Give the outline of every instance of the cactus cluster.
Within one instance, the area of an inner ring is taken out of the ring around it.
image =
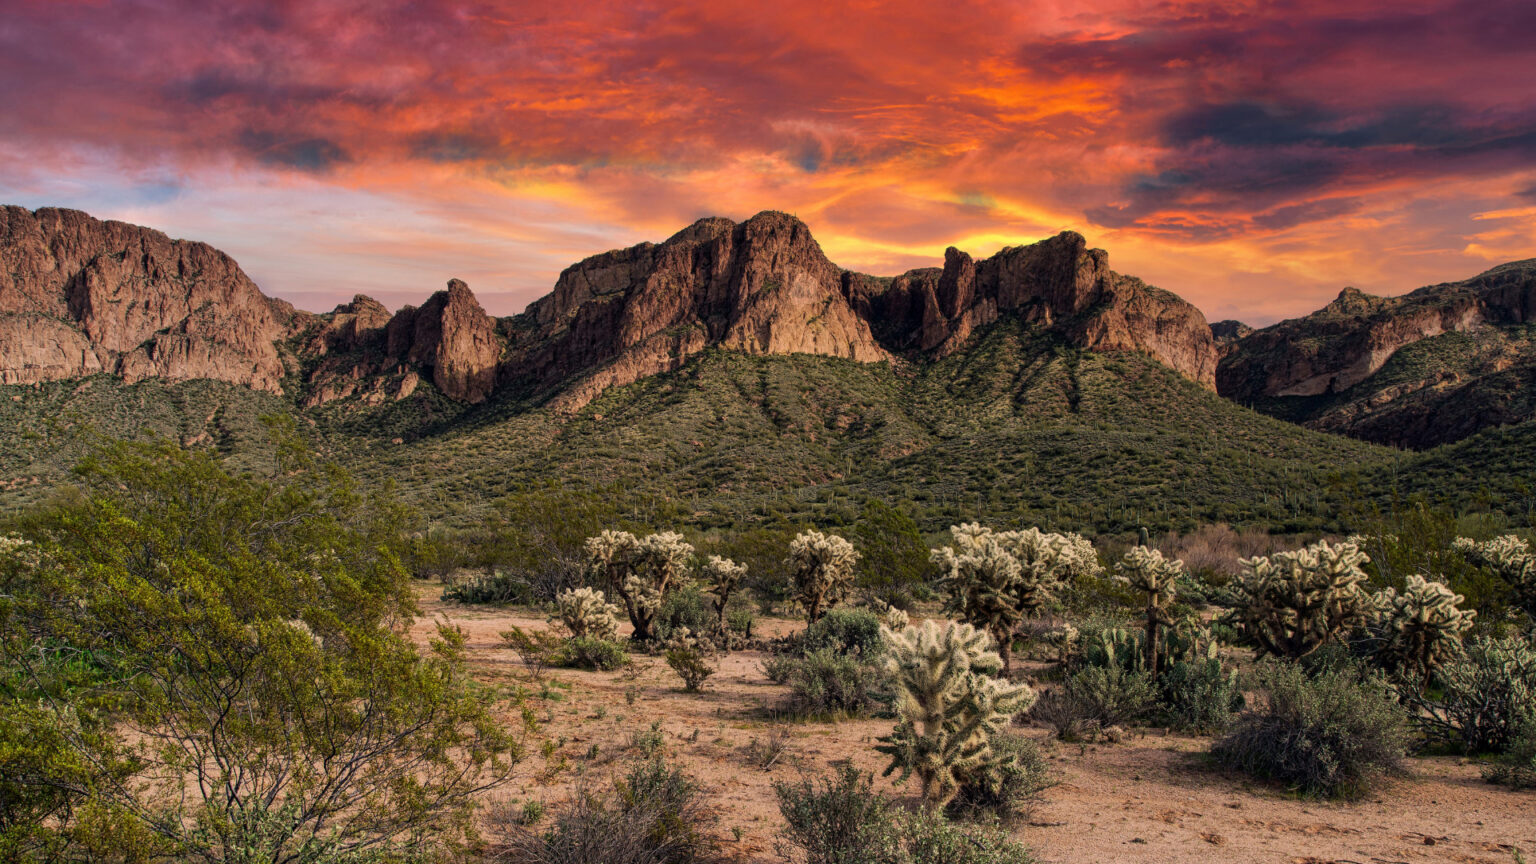
[[[747,572],[747,566],[717,555],[710,555],[700,570],[700,576],[705,586],[713,595],[711,602],[717,617],[717,630],[724,632],[726,628],[726,612],[730,597]]]
[[[951,527],[952,545],[931,551],[931,559],[940,569],[942,583],[949,596],[948,610],[990,634],[998,648],[1005,672],[1011,670],[1011,646],[1014,630],[1022,619],[1038,615],[1051,602],[1064,581],[1077,575],[1097,572],[1097,557],[1090,543],[1078,535],[1045,533],[1034,527],[1021,531],[996,532],[974,522]]]
[[[1343,638],[1351,628],[1366,622],[1372,603],[1362,586],[1367,576],[1360,567],[1369,560],[1354,543],[1321,541],[1301,549],[1242,560],[1244,571],[1238,585],[1239,599],[1232,618],[1244,636],[1255,644],[1260,655],[1299,659],[1327,643]]]
[[[1457,538],[1451,546],[1476,563],[1492,570],[1512,587],[1515,601],[1532,619],[1536,621],[1536,558],[1526,541],[1514,535],[1504,535],[1488,541],[1479,542],[1468,538]]]
[[[605,641],[617,640],[619,607],[608,602],[603,592],[585,587],[565,591],[556,596],[556,610],[553,620],[559,620],[575,639],[585,637]]]
[[[632,637],[636,642],[653,639],[653,622],[668,592],[679,585],[687,577],[694,548],[677,532],[659,532],[640,538],[626,531],[605,530],[601,534],[587,539],[585,546],[592,575],[614,590],[622,601],[634,630]]]
[[[995,758],[990,743],[1016,713],[1030,708],[1037,696],[1031,688],[992,677],[1001,667],[1001,657],[993,650],[990,636],[968,624],[926,622],[920,627],[909,626],[899,632],[882,629],[888,647],[887,668],[898,686],[898,723],[892,736],[876,749],[892,757],[886,775],[898,770],[902,779],[917,773],[925,801],[941,806],[951,801],[969,773],[981,771]]]
[[[893,632],[898,632],[910,625],[910,616],[906,611],[888,603],[879,614],[881,625]]]
[[[841,537],[811,530],[800,533],[791,542],[786,562],[791,576],[791,586],[798,600],[806,610],[808,622],[813,623],[819,619],[825,610],[839,602],[852,586],[854,567],[860,556],[849,541]]]
[[[1170,610],[1176,596],[1177,582],[1186,575],[1183,563],[1176,559],[1166,559],[1160,551],[1143,545],[1131,548],[1116,566],[1116,579],[1145,596],[1145,637],[1143,645],[1145,666],[1155,676],[1161,673],[1162,646],[1160,637],[1161,629],[1175,624]]]
[[[1427,581],[1421,576],[1409,575],[1402,593],[1388,587],[1374,596],[1373,627],[1383,640],[1377,654],[1393,668],[1413,674],[1416,680],[1427,686],[1433,671],[1462,651],[1462,634],[1473,625],[1476,611],[1459,609],[1465,598],[1438,582]]]

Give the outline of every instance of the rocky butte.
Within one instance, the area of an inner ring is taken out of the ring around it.
[[[1070,232],[978,260],[952,247],[939,266],[884,279],[844,270],[828,260],[804,223],[784,213],[766,212],[740,223],[718,218],[700,220],[660,244],[647,243],[594,256],[565,269],[551,292],[518,315],[498,319],[486,314],[466,284],[455,279],[420,306],[392,313],[365,295],[324,314],[305,313],[264,296],[229,257],[203,244],[173,240],[158,232],[67,210],[5,207],[0,220],[0,383],[27,383],[109,373],[131,380],[209,378],[272,392],[289,392],[310,406],[347,398],[371,404],[407,397],[425,380],[453,398],[475,404],[506,388],[549,395],[560,409],[575,410],[606,388],[676,368],[709,346],[755,354],[809,353],[866,362],[942,356],[963,349],[972,333],[1004,315],[1016,315],[1084,350],[1142,352],[1208,388],[1216,386],[1218,348],[1200,311],[1175,295],[1108,269],[1107,255]]]

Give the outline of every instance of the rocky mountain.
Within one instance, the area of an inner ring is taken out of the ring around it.
[[[742,222],[702,219],[660,244],[646,243],[588,258],[562,272],[552,292],[515,317],[487,316],[463,281],[454,280],[423,304],[393,313],[364,295],[325,314],[310,315],[263,296],[228,257],[202,244],[174,241],[157,232],[62,210],[29,211],[7,207],[0,249],[10,272],[0,291],[0,383],[25,383],[109,372],[130,380],[207,378],[294,396],[308,407],[351,398],[372,405],[407,398],[424,379],[455,400],[477,404],[501,388],[553,398],[562,411],[576,410],[606,389],[673,369],[710,346],[757,355],[812,354],[865,362],[942,357],[961,350],[977,330],[1008,314],[1089,351],[1143,353],[1212,389],[1218,352],[1202,314],[1180,298],[1108,269],[1107,255],[1071,232],[979,260],[950,248],[943,265],[884,279],[843,270],[828,260],[804,224],[788,214],[766,212]]]
[[[208,378],[277,393],[286,372],[278,347],[309,317],[284,302],[265,297],[231,258],[206,244],[176,240],[156,231],[119,222],[99,221],[75,210],[0,207],[0,383],[14,384],[74,378],[105,372],[133,381],[151,378],[177,380]]]
[[[1375,297],[1349,287],[1322,310],[1226,341],[1216,377],[1219,394],[1279,417],[1381,443],[1419,449],[1461,439],[1484,428],[1536,418],[1536,259],[1505,264],[1463,281],[1428,286],[1398,297]]]

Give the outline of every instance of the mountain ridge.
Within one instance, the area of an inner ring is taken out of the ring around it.
[[[699,220],[660,243],[645,243],[588,257],[563,271],[551,292],[517,315],[496,318],[485,313],[466,284],[455,279],[421,305],[389,311],[363,294],[327,313],[307,313],[264,295],[231,258],[203,243],[174,240],[153,229],[94,219],[78,211],[5,207],[0,246],[9,273],[0,290],[0,383],[32,383],[106,372],[128,380],[210,378],[275,393],[297,388],[306,407],[354,398],[366,405],[407,398],[425,379],[453,399],[477,404],[501,389],[545,391],[573,411],[607,388],[671,369],[709,345],[754,354],[808,353],[871,362],[946,355],[960,349],[976,328],[1015,313],[1089,350],[1142,352],[1208,388],[1215,387],[1216,348],[1201,312],[1175,295],[1108,269],[1107,256],[1070,231],[979,260],[951,247],[941,268],[922,268],[885,279],[842,269],[828,260],[803,221],[769,210],[740,223],[718,217]]]

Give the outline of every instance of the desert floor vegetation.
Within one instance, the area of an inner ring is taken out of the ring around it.
[[[554,559],[445,568],[411,510],[292,449],[267,473],[231,474],[214,459],[168,447],[122,445],[83,465],[81,487],[13,523],[0,538],[0,844],[15,861],[612,864],[791,861],[848,864],[1020,864],[1027,861],[1514,861],[1536,847],[1536,649],[1529,592],[1536,561],[1525,534],[1487,531],[1471,539],[1431,512],[1391,533],[1258,539],[1215,528],[1185,537],[1092,539],[1069,532],[965,523],[928,538],[929,557],[882,552],[910,569],[894,582],[860,569],[859,530],[776,529],[748,543],[658,521],[570,532]],[[1206,555],[1196,567],[1177,556],[1193,548]],[[882,526],[900,521],[866,507]]]

